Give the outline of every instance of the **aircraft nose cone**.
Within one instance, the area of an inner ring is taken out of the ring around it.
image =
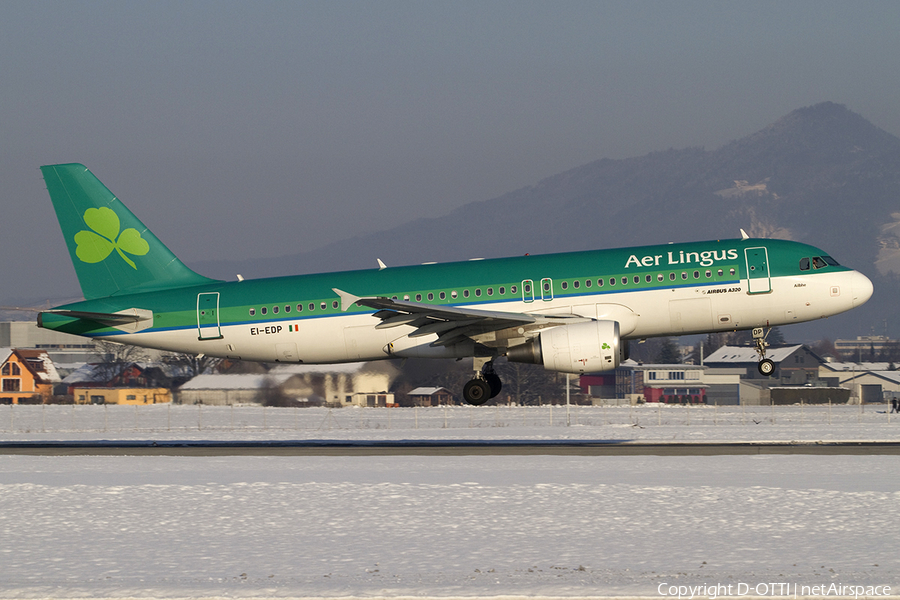
[[[865,303],[872,295],[874,288],[870,279],[861,273],[854,271],[851,281],[852,298],[853,306],[859,306]]]

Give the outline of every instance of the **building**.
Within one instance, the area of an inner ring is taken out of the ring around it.
[[[593,398],[594,404],[654,402],[685,404],[736,404],[740,402],[740,370],[730,369],[712,369],[704,366],[681,364],[640,364],[627,359],[613,373],[600,373],[585,375],[580,378],[580,386],[583,392]]]
[[[419,387],[410,391],[407,395],[414,406],[435,406],[448,405],[453,403],[453,394],[442,387]]]
[[[170,390],[163,388],[137,388],[77,387],[72,390],[75,404],[108,404],[131,405],[145,405],[171,402],[172,398]]]
[[[64,393],[75,396],[75,388],[171,388],[174,382],[180,375],[180,368],[160,363],[130,362],[132,363],[96,363],[83,365],[65,377],[62,381],[66,388]]]
[[[267,388],[275,387],[280,388],[292,375],[254,374],[204,374],[194,377],[179,387],[176,402],[184,404],[225,405],[260,404],[260,399]]]
[[[826,362],[819,366],[819,379],[832,386],[841,386],[850,389],[853,403],[862,398],[862,403],[881,403],[900,396],[900,371],[889,370],[889,363],[864,363]]]
[[[276,366],[270,371],[271,375],[288,376],[281,388],[287,397],[299,400],[311,398],[321,399],[329,407],[356,406],[386,406],[395,404],[394,395],[389,391],[399,372],[391,362],[381,361],[379,362],[362,362],[322,365],[297,364]]]
[[[742,379],[761,380],[771,385],[805,385],[818,379],[819,367],[824,361],[804,344],[767,349],[766,357],[773,361],[775,369],[769,377],[760,374],[758,370],[759,356],[754,347],[723,346],[705,358],[702,363],[708,367],[739,369],[743,371]]]
[[[878,357],[890,354],[897,350],[900,345],[897,340],[893,340],[885,336],[870,335],[872,336],[859,336],[854,340],[839,339],[834,342],[835,349],[845,359],[858,361],[867,360],[873,361]]]
[[[0,404],[48,403],[53,394],[53,387],[60,379],[51,359],[45,351],[5,348],[0,348]]]

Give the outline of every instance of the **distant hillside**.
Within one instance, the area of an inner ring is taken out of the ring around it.
[[[824,103],[794,111],[764,129],[712,151],[696,148],[663,151],[624,160],[600,159],[491,200],[470,203],[441,217],[413,221],[390,230],[339,241],[312,252],[262,260],[194,264],[202,273],[232,280],[237,272],[249,277],[375,267],[377,257],[391,265],[646,244],[737,237],[741,227],[753,236],[791,239],[821,246],[843,263],[863,271],[876,282],[876,294],[865,308],[818,326],[803,325],[807,337],[867,334],[872,326],[881,334],[884,320],[897,324],[891,334],[900,338],[900,308],[895,306],[900,270],[900,140],[839,104]],[[784,332],[790,340],[793,327]]]

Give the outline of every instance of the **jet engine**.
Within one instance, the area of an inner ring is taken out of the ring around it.
[[[548,370],[572,373],[594,372],[611,370],[619,366],[620,354],[619,324],[615,321],[593,321],[555,327],[542,332],[536,337],[525,343],[507,349],[507,360],[514,362],[541,364]]]

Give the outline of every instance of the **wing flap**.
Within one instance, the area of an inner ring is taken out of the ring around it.
[[[467,339],[496,346],[503,346],[505,337],[488,335],[493,342],[483,339],[475,340],[479,336],[514,328],[521,331],[521,336],[536,329],[592,319],[576,316],[542,315],[464,308],[395,300],[385,297],[362,297],[334,288],[334,292],[341,298],[342,310],[346,311],[354,305],[375,309],[373,316],[381,320],[375,329],[386,329],[405,325],[416,328],[406,336],[412,338],[438,335],[432,346],[448,346]]]

